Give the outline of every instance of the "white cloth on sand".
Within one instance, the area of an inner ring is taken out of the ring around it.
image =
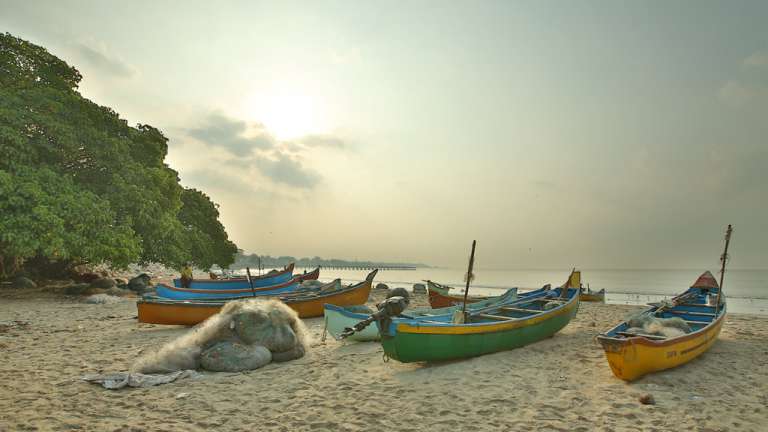
[[[82,380],[92,383],[99,384],[108,389],[119,389],[125,387],[149,387],[168,383],[185,378],[196,378],[203,375],[194,370],[183,370],[164,374],[147,374],[128,372],[120,372],[105,374],[95,374],[83,376]]]

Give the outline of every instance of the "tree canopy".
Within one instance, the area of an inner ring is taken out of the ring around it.
[[[142,124],[132,127],[111,108],[100,106],[83,97],[77,90],[81,77],[78,71],[42,48],[6,33],[0,35],[0,195],[0,276],[9,276],[31,258],[78,263],[109,263],[120,266],[133,262],[156,262],[175,267],[189,260],[203,269],[215,264],[226,268],[233,262],[236,249],[220,222],[217,206],[202,192],[181,187],[177,173],[164,163],[168,140],[157,128]]]

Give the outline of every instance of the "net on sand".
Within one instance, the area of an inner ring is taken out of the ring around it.
[[[258,368],[272,361],[285,361],[303,357],[310,343],[308,331],[296,313],[283,303],[275,300],[247,299],[227,303],[220,312],[202,323],[189,332],[168,343],[155,352],[146,355],[138,359],[131,368],[131,372],[148,373],[165,373],[181,370],[202,368],[218,371],[237,371]]]

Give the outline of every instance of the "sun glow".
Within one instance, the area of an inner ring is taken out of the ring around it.
[[[268,132],[280,140],[288,140],[311,134],[320,133],[324,131],[321,115],[321,111],[316,100],[303,94],[296,94],[282,93],[267,95],[253,95],[247,103],[246,114],[250,120],[262,123]]]

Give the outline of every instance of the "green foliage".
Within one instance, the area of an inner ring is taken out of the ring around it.
[[[235,250],[218,218],[216,207],[205,194],[180,187],[177,173],[163,162],[167,153],[167,138],[156,128],[146,125],[131,126],[110,108],[100,106],[82,97],[77,91],[80,73],[42,48],[7,34],[0,34],[0,155],[0,171],[2,175],[0,256],[4,264],[15,265],[33,256],[50,259],[95,262],[107,261],[120,266],[132,261],[156,262],[176,267],[188,259],[204,269],[216,264],[225,267],[232,263]]]
[[[199,245],[196,249],[192,250],[192,261],[204,268],[209,268],[215,264],[226,268],[233,263],[237,247],[233,242],[229,241],[223,226],[219,221],[219,212],[217,207],[204,193],[194,189],[185,189],[182,193],[182,201],[183,205],[179,214],[179,219],[182,223],[189,243]]]

